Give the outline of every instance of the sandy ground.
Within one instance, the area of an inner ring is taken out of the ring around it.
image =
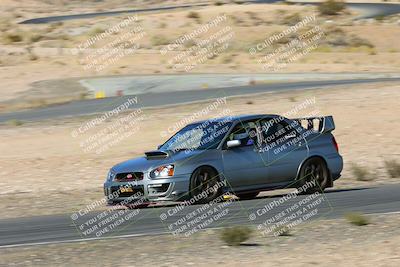
[[[2,249],[2,266],[151,266],[279,266],[394,266],[400,266],[400,254],[398,248],[400,241],[400,231],[398,225],[399,215],[377,215],[369,217],[371,224],[364,226],[355,226],[342,219],[332,220],[321,220],[303,223],[299,225],[291,232],[292,236],[280,236],[276,237],[272,235],[262,236],[259,232],[255,231],[250,239],[238,247],[228,247],[219,238],[220,230],[209,230],[195,234],[187,238],[166,235],[150,237],[139,237],[67,244],[47,245],[33,247]]]
[[[38,25],[16,25],[20,18],[16,18],[12,12],[3,11],[4,19],[0,21],[0,79],[3,85],[0,97],[0,112],[7,110],[6,100],[14,100],[21,104],[17,108],[36,107],[38,102],[51,104],[76,99],[75,92],[58,99],[47,100],[51,97],[44,87],[41,96],[29,95],[33,82],[42,80],[111,75],[124,75],[178,73],[186,73],[182,69],[174,70],[169,62],[180,52],[172,51],[164,57],[160,53],[160,49],[185,34],[189,34],[204,24],[214,19],[219,15],[226,14],[228,20],[196,39],[204,39],[226,26],[231,27],[234,37],[229,43],[229,47],[219,55],[197,66],[189,73],[262,73],[266,71],[257,63],[258,57],[249,55],[249,48],[271,36],[288,28],[292,17],[303,18],[313,12],[313,8],[293,5],[274,4],[272,5],[258,5],[234,5],[214,6],[192,9],[199,18],[189,18],[190,10],[179,10],[157,13],[140,14],[137,24],[141,26],[146,35],[135,43],[141,46],[135,53],[126,55],[99,72],[89,69],[85,69],[82,63],[87,51],[80,55],[73,54],[73,49],[102,31],[120,22],[128,16],[102,17],[86,20],[67,21],[60,24]],[[368,21],[352,22],[349,13],[332,19],[317,16],[317,24],[321,26],[330,39],[338,29],[344,32],[335,37],[338,42],[347,41],[356,36],[374,47],[332,46],[321,45],[315,50],[282,68],[278,72],[398,72],[400,65],[400,51],[397,45],[399,41],[400,31],[395,17],[382,21]],[[93,48],[99,48],[127,32],[121,32],[96,44]],[[7,42],[7,34],[16,34],[22,37],[23,41],[11,43]],[[70,92],[70,88],[64,88],[65,93]],[[64,87],[60,82],[60,89]],[[182,49],[188,49],[187,45]]]
[[[176,124],[209,106],[210,102],[158,109],[143,110],[140,115],[144,119],[133,126],[131,135],[118,141],[107,149],[96,154],[95,149],[84,150],[92,139],[106,140],[97,133],[118,122],[118,117],[113,117],[73,139],[72,134],[95,117],[27,124],[19,126],[4,125],[0,127],[0,182],[0,206],[1,218],[10,217],[71,212],[102,198],[102,185],[109,168],[119,162],[140,155],[145,151],[152,150],[165,141],[166,137]],[[307,99],[315,100],[315,104],[299,111],[295,118],[313,113],[334,116],[337,128],[334,132],[340,147],[340,153],[344,156],[345,166],[342,178],[336,183],[335,187],[347,187],[371,184],[398,182],[396,178],[389,178],[383,162],[388,159],[399,159],[399,149],[400,143],[396,130],[400,123],[397,117],[399,110],[400,85],[396,84],[373,84],[369,85],[348,86],[327,90],[320,89],[292,93],[266,94],[228,99],[226,104],[202,117],[194,117],[198,120],[223,114],[264,113],[283,114],[302,104]],[[372,181],[357,181],[351,172],[349,163],[355,163],[369,170]],[[97,148],[107,148],[102,145]]]

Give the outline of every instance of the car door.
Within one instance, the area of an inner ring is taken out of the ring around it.
[[[282,119],[284,120],[277,121],[265,120],[260,122],[263,133],[266,151],[268,151],[267,163],[268,169],[268,182],[273,183],[282,183],[292,181],[296,178],[299,166],[308,155],[308,148],[306,142],[299,132],[299,125],[288,119]]]
[[[261,133],[259,126],[258,121],[253,120],[241,122],[236,125],[229,134],[225,142],[232,140],[240,140],[242,145],[231,148],[224,147],[222,153],[224,169],[224,173],[231,187],[235,189],[246,187],[247,188],[265,183],[267,178],[267,169],[265,160],[259,148],[260,143],[262,140]]]

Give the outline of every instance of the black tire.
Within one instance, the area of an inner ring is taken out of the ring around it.
[[[216,186],[220,181],[218,174],[212,167],[206,166],[202,166],[204,167],[200,167],[194,171],[191,177],[190,184],[190,197],[196,199],[196,203],[199,204],[203,203],[207,203],[213,200],[222,194],[222,186]],[[206,197],[199,198],[204,191],[207,191]],[[214,191],[214,185],[217,188]]]
[[[307,189],[301,191],[301,193],[309,194],[317,192],[323,192],[326,187],[328,186],[329,182],[329,172],[325,162],[323,159],[316,157],[308,159],[301,168],[298,180],[298,189],[302,188],[302,187]],[[306,184],[312,182],[315,181],[315,185],[307,188]]]
[[[255,198],[260,192],[250,192],[248,193],[236,193],[235,195],[241,200],[250,200]]]

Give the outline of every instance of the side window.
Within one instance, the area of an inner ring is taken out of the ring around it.
[[[275,143],[278,145],[288,140],[295,139],[298,135],[297,131],[286,122],[287,121],[282,121],[276,122],[272,120],[266,120],[261,122],[261,126],[264,139],[268,144]]]
[[[258,145],[261,140],[259,139],[259,135],[257,131],[257,125],[255,121],[247,121],[249,122],[238,123],[240,124],[236,125],[230,134],[228,138],[229,142],[231,140],[240,140],[241,142],[241,146],[254,146]]]

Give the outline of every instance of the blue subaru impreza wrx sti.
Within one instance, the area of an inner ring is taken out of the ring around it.
[[[112,167],[103,186],[109,204],[128,203],[140,198],[149,202],[172,201],[182,201],[192,197],[203,196],[195,202],[208,202],[227,192],[233,193],[241,199],[253,199],[262,191],[283,188],[298,188],[308,182],[312,182],[313,186],[307,188],[307,193],[320,191],[333,186],[334,181],[339,178],[343,167],[343,160],[339,153],[337,144],[332,132],[335,128],[332,116],[289,119],[278,115],[243,115],[231,117],[225,117],[196,122],[186,126],[153,151],[146,152],[144,156],[128,160]]]

